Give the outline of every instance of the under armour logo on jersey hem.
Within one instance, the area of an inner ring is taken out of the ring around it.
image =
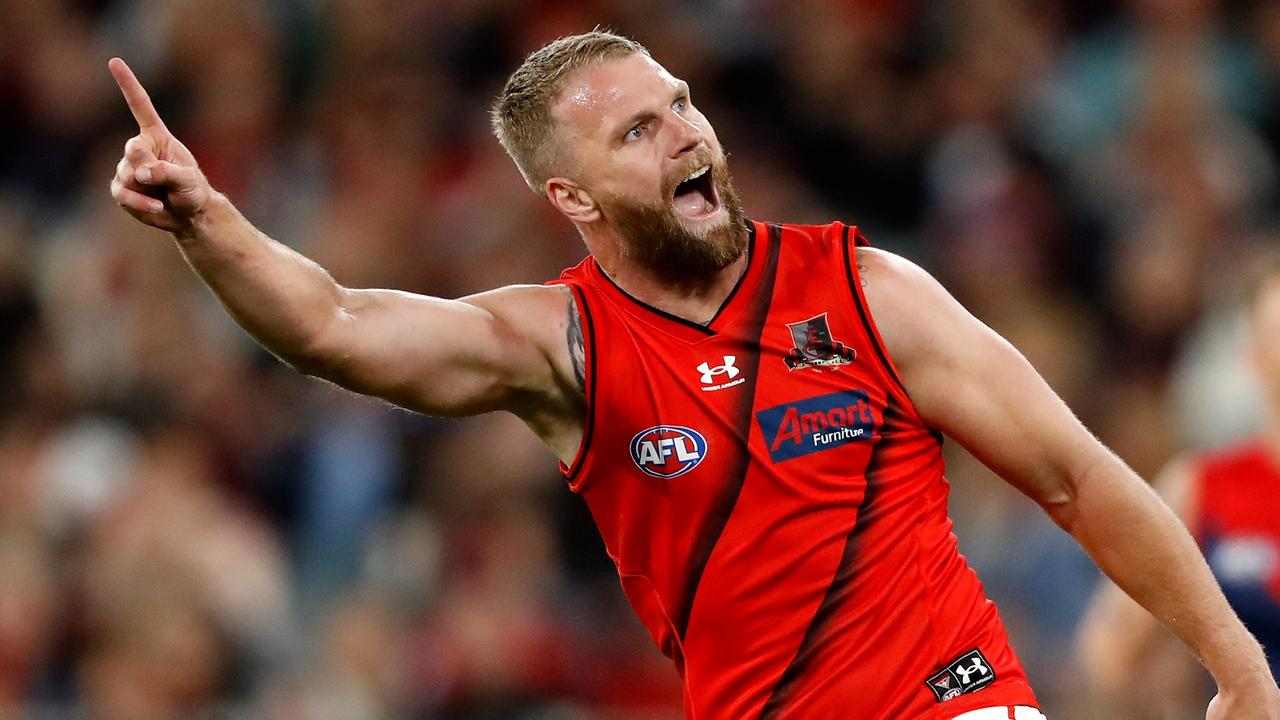
[[[981,689],[991,684],[995,679],[995,674],[990,664],[982,654],[979,649],[975,648],[949,663],[925,682],[935,696],[938,702],[943,702]]]

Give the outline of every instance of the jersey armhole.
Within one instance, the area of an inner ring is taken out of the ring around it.
[[[572,294],[579,313],[583,333],[585,401],[586,405],[584,416],[582,439],[571,463],[559,462],[560,471],[573,491],[577,491],[580,485],[582,469],[586,462],[595,424],[596,392],[597,377],[596,364],[596,337],[592,315],[584,293],[577,284],[558,280],[548,284],[562,284],[569,289]]]
[[[869,337],[889,381],[888,386],[902,408],[908,411],[911,416],[923,425],[927,426],[917,411],[888,352],[884,342],[873,319],[864,293],[855,258],[855,248],[863,246],[870,247],[870,243],[856,226],[845,225],[842,231],[842,246],[845,273],[849,288],[860,318]]]

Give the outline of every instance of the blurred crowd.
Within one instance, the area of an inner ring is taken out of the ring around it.
[[[1017,344],[1092,429],[1147,478],[1179,449],[1213,446],[1251,431],[1261,410],[1239,353],[1241,280],[1280,239],[1275,221],[1280,140],[1280,3],[1234,0],[310,0],[0,0],[0,717],[166,720],[170,718],[672,720],[682,717],[677,676],[632,617],[582,502],[564,487],[553,458],[510,416],[444,421],[407,413],[292,373],[238,331],[163,235],[132,222],[106,191],[123,144],[137,130],[106,70],[107,57],[124,55],[212,181],[261,229],[322,263],[340,282],[454,297],[508,283],[546,281],[586,253],[572,226],[529,191],[490,133],[485,110],[522,56],[554,37],[605,25],[646,43],[660,62],[691,83],[694,100],[716,126],[749,215],[763,220],[858,223],[875,244],[907,255],[935,273],[972,311]],[[1041,512],[952,445],[947,462],[960,544],[1000,607],[1051,719],[1094,718],[1071,654],[1072,634],[1099,574]],[[1195,717],[1189,704],[1163,708],[1161,718]]]

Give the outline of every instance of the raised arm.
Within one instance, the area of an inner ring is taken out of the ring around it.
[[[357,290],[341,287],[322,267],[261,233],[221,194],[212,189],[189,150],[168,131],[138,80],[118,57],[108,64],[139,126],[139,134],[129,140],[111,184],[112,196],[137,220],[172,233],[184,257],[241,326],[273,353],[302,372],[430,414],[463,415],[507,408],[522,417],[566,460],[576,449],[581,401],[566,336],[577,315],[567,290],[537,286],[508,287],[459,300],[445,300],[389,290]]]
[[[1229,607],[1189,533],[1175,515],[1138,476],[1088,432],[1017,350],[963,309],[932,277],[906,260],[880,251],[858,250],[869,305],[912,400],[926,421],[955,439],[1000,476],[1038,503],[1057,524],[1069,532],[1118,586],[1171,629],[1192,649],[1213,675],[1221,690],[1207,711],[1209,720],[1280,720],[1280,696],[1261,649]]]

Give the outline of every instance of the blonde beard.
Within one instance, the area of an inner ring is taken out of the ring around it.
[[[681,221],[669,202],[658,205],[629,204],[621,199],[601,202],[602,211],[621,239],[624,256],[660,279],[677,284],[686,284],[709,280],[740,257],[746,248],[747,222],[725,166],[722,162],[716,166],[714,180],[717,194],[727,217],[721,224],[701,232],[690,231]]]

